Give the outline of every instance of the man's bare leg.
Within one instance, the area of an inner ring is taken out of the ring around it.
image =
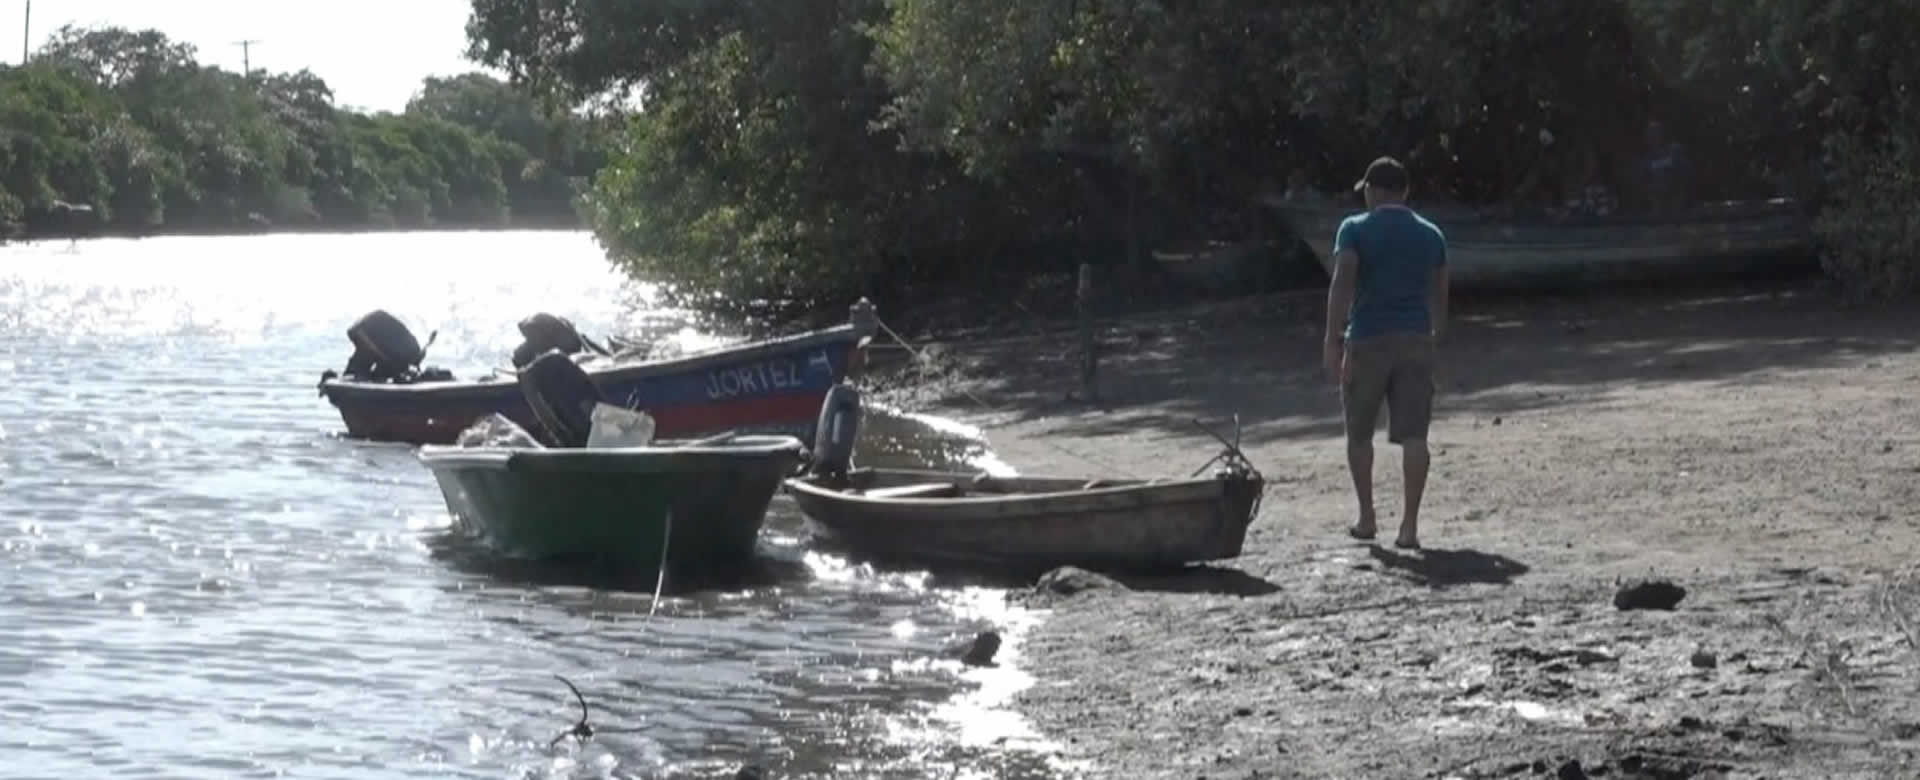
[[[1418,548],[1418,516],[1430,465],[1430,455],[1426,440],[1417,440],[1408,440],[1403,443],[1404,500],[1403,519],[1395,545],[1404,548]]]
[[[1349,467],[1359,511],[1359,518],[1350,533],[1357,538],[1372,538],[1376,531],[1376,520],[1372,492],[1373,448],[1371,441],[1350,441],[1347,450]]]

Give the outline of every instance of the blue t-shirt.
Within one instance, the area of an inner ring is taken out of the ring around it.
[[[1446,241],[1440,228],[1404,206],[1383,206],[1344,219],[1335,234],[1333,253],[1352,248],[1358,256],[1355,295],[1347,324],[1346,339],[1359,340],[1395,332],[1431,333],[1430,291],[1433,275],[1446,261]]]

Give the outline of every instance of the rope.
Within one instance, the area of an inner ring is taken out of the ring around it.
[[[627,734],[644,732],[646,727],[616,729],[596,728],[589,723],[590,713],[587,701],[577,686],[565,677],[555,672],[554,676],[566,685],[578,702],[582,715],[575,725],[555,736],[547,746],[550,751],[563,740],[571,736],[583,742],[598,734],[614,733]],[[656,577],[656,583],[649,609],[641,627],[642,636],[650,624],[658,605],[664,584],[672,527],[673,514],[670,506],[666,511],[661,552]]]
[[[673,513],[670,506],[666,510],[661,553],[656,578],[656,585],[651,598],[646,619],[642,626],[643,630],[651,620],[657,608],[663,589],[668,557],[672,527]]]
[[[1140,476],[1130,470],[1072,450],[1066,447],[1042,438],[1035,438],[1036,442],[1055,451],[1098,468],[1136,478]],[[902,337],[882,320],[876,317],[875,321],[879,328],[903,348],[914,356],[915,360],[924,364],[928,362],[923,351]],[[959,391],[977,405],[994,414],[1005,414],[1006,410],[984,400],[962,385]]]
[[[876,317],[875,321],[882,330],[897,343],[913,355],[916,360],[924,363],[928,362],[923,351],[902,337],[882,320]],[[974,402],[991,412],[998,414],[1005,413],[1005,410],[982,399],[963,386],[959,388],[961,392]]]
[[[1222,463],[1232,475],[1250,477],[1259,487],[1250,506],[1249,517],[1258,517],[1262,506],[1267,485],[1264,476],[1241,449],[1241,427],[1239,414],[1233,416],[1233,439],[1229,440],[1196,418],[1192,420],[1193,424],[1221,443],[1225,448],[1191,474],[1194,478],[1216,463]]]
[[[1240,448],[1241,428],[1239,414],[1233,416],[1233,439],[1229,440],[1195,419],[1193,423],[1222,444],[1224,449],[1191,474],[1194,478],[1216,463],[1224,463],[1231,472],[1240,475],[1249,475],[1262,486],[1251,503],[1251,515],[1257,517],[1264,500],[1265,478]],[[1106,469],[1139,479],[1137,473],[1080,453],[1042,438],[1037,440],[1041,445],[1099,468]],[[876,317],[875,321],[879,328],[920,362],[926,363],[924,352],[902,337],[882,320]],[[959,390],[973,402],[995,414],[1004,414],[1004,410],[986,401],[963,386]]]

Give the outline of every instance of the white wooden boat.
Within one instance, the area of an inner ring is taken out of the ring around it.
[[[1231,463],[1211,475],[1169,480],[1126,480],[994,476],[986,474],[899,469],[854,469],[838,479],[813,475],[791,478],[785,483],[817,540],[865,558],[898,562],[990,567],[1010,571],[1041,571],[1068,564],[1096,570],[1153,570],[1239,556],[1248,527],[1257,515],[1265,481],[1249,465]]]

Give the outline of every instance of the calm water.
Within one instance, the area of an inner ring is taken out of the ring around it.
[[[8,777],[727,777],[743,761],[764,765],[777,777],[1056,777],[1045,743],[1002,705],[1021,685],[1019,634],[1036,616],[1008,610],[1000,590],[930,584],[922,574],[876,572],[806,549],[792,504],[779,497],[763,543],[767,571],[737,586],[668,595],[649,619],[649,589],[601,590],[544,572],[510,571],[450,541],[442,498],[408,447],[342,440],[336,412],[314,393],[319,372],[345,362],[345,327],[369,308],[389,308],[421,336],[439,331],[427,360],[468,376],[502,363],[518,339],[513,322],[539,309],[570,317],[589,335],[645,332],[699,347],[706,339],[648,305],[650,290],[618,279],[583,233],[438,234],[158,239],[0,247],[0,764]],[[900,417],[877,427],[869,449],[991,459],[976,444]],[[946,660],[945,647],[990,626],[1008,634],[1000,669],[974,670]],[[581,685],[602,733],[584,745],[548,742],[579,714],[558,673]]]

